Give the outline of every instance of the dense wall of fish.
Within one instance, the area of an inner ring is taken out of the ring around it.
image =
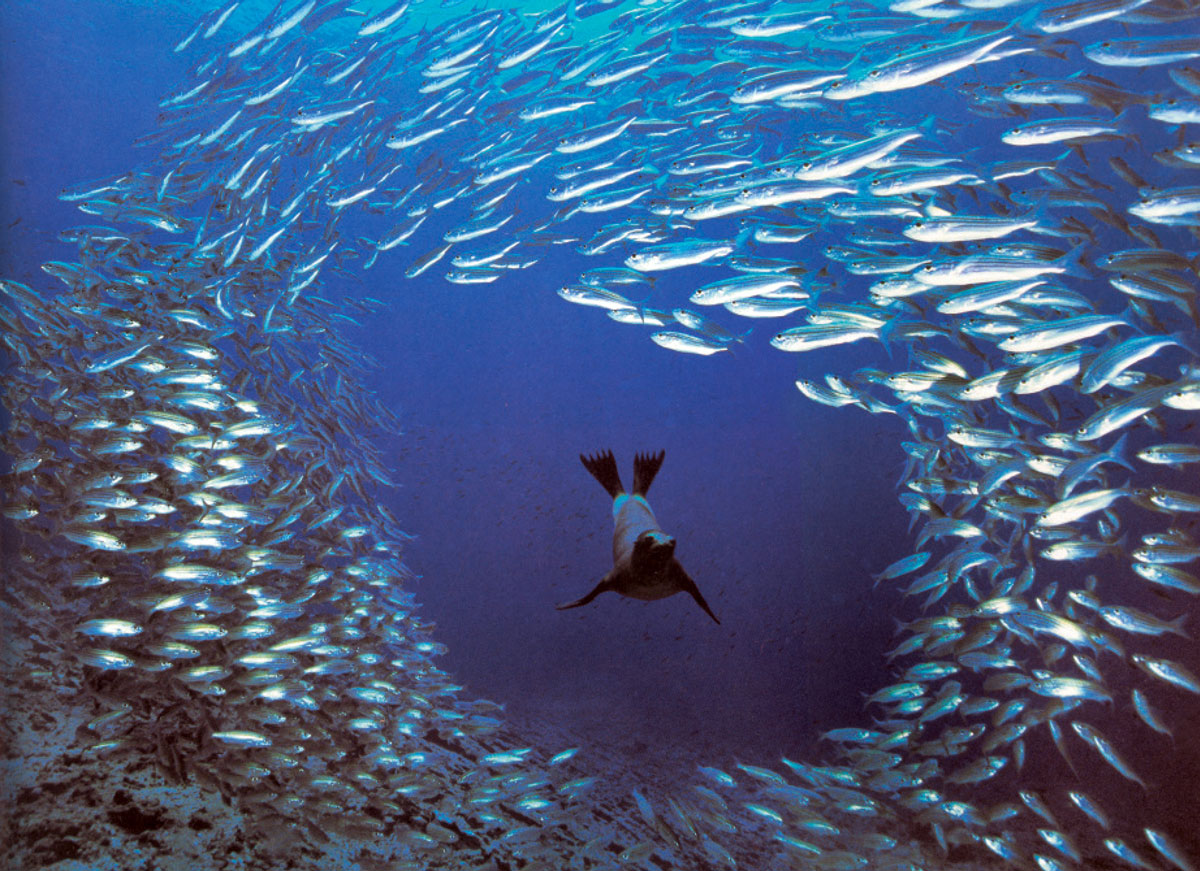
[[[1185,624],[1196,612],[1196,444],[1188,432],[1200,403],[1196,296],[1200,152],[1187,133],[1200,119],[1200,10],[1186,0],[1089,0],[1055,5],[983,0],[818,4],[653,2],[624,6],[584,1],[539,11],[301,1],[266,10],[235,3],[207,12],[175,50],[195,58],[193,77],[162,100],[161,128],[143,138],[148,160],[134,172],[64,192],[94,223],[66,231],[80,258],[43,267],[63,288],[1,284],[9,379],[5,514],[23,541],[10,592],[17,602],[60,619],[98,702],[94,752],[158,752],[167,771],[208,779],[250,811],[371,836],[400,819],[426,866],[468,848],[518,867],[570,853],[581,862],[660,861],[736,867],[738,844],[757,843],[756,867],[905,867],[895,850],[899,821],[915,822],[946,848],[1020,868],[1194,868],[1200,842],[1185,806],[1196,781],[1171,777],[1170,753],[1196,773],[1197,653]],[[874,727],[832,730],[837,765],[741,766],[740,778],[710,767],[689,796],[633,797],[628,855],[567,837],[589,781],[484,741],[498,726],[485,704],[460,701],[404,586],[403,532],[371,495],[389,476],[366,434],[397,426],[360,383],[369,361],[342,336],[354,317],[384,303],[344,286],[388,257],[411,279],[487,284],[512,278],[560,246],[594,259],[595,268],[561,277],[560,296],[637,330],[668,350],[708,357],[763,338],[785,353],[878,342],[882,366],[796,381],[813,401],[902,417],[911,433],[899,500],[914,519],[915,549],[879,575],[915,602],[895,651],[899,680],[868,699]],[[554,840],[527,834],[553,820]]]

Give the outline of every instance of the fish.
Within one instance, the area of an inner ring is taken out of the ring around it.
[[[1084,792],[1072,789],[1068,794],[1071,801],[1085,814],[1106,830],[1110,828],[1110,822],[1103,810],[1096,802]]]
[[[1034,26],[1043,33],[1051,34],[1067,32],[1126,14],[1145,4],[1149,0],[1069,0],[1065,3],[1056,4],[1040,10],[1034,22]]]
[[[1187,614],[1173,620],[1166,621],[1131,606],[1103,606],[1097,611],[1100,617],[1115,628],[1134,633],[1149,635],[1160,635],[1169,632],[1185,638],[1191,638],[1183,627]]]
[[[797,166],[786,171],[792,178],[803,181],[824,181],[851,176],[859,170],[921,136],[921,131],[911,129],[883,133],[834,148],[801,163]]]
[[[1200,694],[1200,679],[1184,666],[1173,661],[1149,656],[1144,654],[1135,654],[1130,657],[1136,666],[1152,676],[1177,687],[1196,694]]]
[[[721,352],[730,350],[727,344],[704,337],[673,330],[654,332],[650,338],[659,346],[682,353],[708,356]]]
[[[1105,847],[1114,855],[1134,867],[1145,869],[1150,869],[1154,867],[1145,860],[1122,839],[1113,837],[1104,839]]]
[[[1084,393],[1093,393],[1110,383],[1128,368],[1150,357],[1162,349],[1173,346],[1178,346],[1178,341],[1172,337],[1156,336],[1134,338],[1115,344],[1096,356],[1081,377],[1081,387]]]
[[[1160,854],[1182,871],[1194,871],[1195,867],[1189,860],[1187,856],[1171,837],[1160,831],[1146,826],[1144,830],[1147,839]]]
[[[784,275],[757,275],[751,274],[737,276],[707,284],[699,288],[690,295],[689,300],[698,305],[722,305],[755,297],[776,295],[783,292],[799,289],[800,285],[793,277]]]
[[[917,280],[926,285],[937,287],[974,285],[1002,281],[1018,281],[1065,273],[1073,268],[1070,256],[1054,262],[1017,255],[989,255],[979,254],[953,258],[946,258],[920,267],[913,273]],[[1102,317],[1097,315],[1084,317]]]
[[[131,621],[113,618],[99,618],[86,621],[78,626],[76,630],[79,634],[102,637],[128,637],[140,634],[143,628],[136,623]]]
[[[1155,65],[1176,63],[1200,57],[1200,40],[1191,36],[1173,37],[1111,39],[1084,46],[1083,53],[1088,59],[1106,66],[1145,67]]]
[[[1002,142],[1016,146],[1038,146],[1062,142],[1073,143],[1085,140],[1093,140],[1100,137],[1115,137],[1121,135],[1121,128],[1117,125],[1086,117],[1058,118],[1027,122],[1010,129],[1000,136]]]
[[[703,263],[717,259],[723,259],[733,252],[733,246],[725,242],[714,240],[692,240],[666,243],[641,249],[625,258],[624,265],[642,272],[669,270]]]
[[[1131,697],[1138,716],[1143,722],[1156,732],[1172,737],[1172,731],[1164,724],[1159,716],[1151,706],[1144,693],[1140,689],[1134,688]]]
[[[1033,230],[1043,218],[1035,214],[1012,218],[968,215],[923,217],[915,220],[902,230],[903,235],[915,241],[930,243],[942,243],[985,240],[1001,238],[1023,230]]]

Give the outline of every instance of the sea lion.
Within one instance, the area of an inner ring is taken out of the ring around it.
[[[674,556],[676,540],[661,529],[645,496],[665,457],[665,453],[635,455],[633,494],[624,491],[612,451],[607,451],[591,457],[579,456],[583,464],[613,498],[614,537],[613,542],[613,569],[587,594],[578,600],[555,606],[560,610],[586,605],[601,593],[611,590],[625,596],[647,601],[662,599],[686,591],[716,623],[720,624],[693,581]]]

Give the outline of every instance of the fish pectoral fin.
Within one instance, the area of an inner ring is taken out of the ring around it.
[[[679,570],[681,576],[680,589],[689,593],[699,606],[720,626],[721,622],[713,612],[693,581],[681,567]]]
[[[588,593],[580,599],[570,602],[556,605],[556,610],[564,610],[582,606],[588,604],[600,594],[610,589],[608,577],[605,577]]]

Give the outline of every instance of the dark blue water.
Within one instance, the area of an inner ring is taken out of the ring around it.
[[[593,264],[564,246],[551,258],[499,285],[462,286],[445,283],[436,269],[415,281],[403,278],[408,248],[393,251],[348,289],[384,299],[390,307],[354,334],[381,363],[369,383],[403,420],[407,436],[384,447],[401,487],[387,498],[407,530],[416,535],[405,562],[423,577],[414,589],[450,651],[444,662],[473,692],[542,715],[587,711],[586,723],[699,736],[703,744],[736,752],[797,752],[821,730],[856,717],[862,696],[882,681],[880,652],[890,646],[891,619],[870,594],[870,577],[904,550],[906,519],[893,497],[903,462],[896,420],[837,412],[805,400],[790,383],[797,377],[820,377],[822,362],[782,355],[763,345],[774,324],[755,325],[760,340],[715,359],[677,355],[651,344],[644,329],[608,323],[598,311],[564,304],[556,289]],[[19,2],[6,10],[3,74],[5,244],[0,271],[21,281],[35,279],[40,262],[68,256],[56,235],[87,217],[55,197],[66,186],[123,172],[144,158],[131,142],[153,129],[160,99],[176,90],[184,67],[169,50],[194,24],[188,13],[129,6],[84,9],[82,18]],[[687,596],[647,604],[608,595],[586,610],[556,613],[553,604],[582,596],[611,566],[610,500],[577,460],[579,454],[612,448],[629,485],[634,452],[663,449],[668,454],[651,500],[662,522],[679,540],[679,556],[723,622],[715,627]],[[831,358],[868,363],[864,353],[835,354]]]

